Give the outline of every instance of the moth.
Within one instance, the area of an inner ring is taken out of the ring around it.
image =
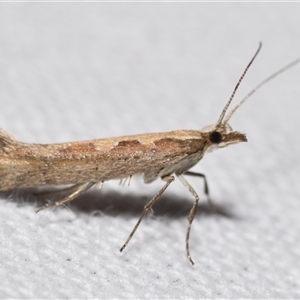
[[[149,184],[160,177],[165,183],[155,196],[146,204],[137,222],[120,251],[126,247],[146,214],[173,181],[177,177],[195,200],[188,215],[188,226],[186,236],[186,253],[190,262],[194,264],[190,254],[189,241],[191,226],[197,210],[199,196],[185,178],[185,175],[202,177],[204,181],[204,190],[211,207],[213,206],[209,196],[208,184],[204,174],[193,172],[189,170],[202,159],[205,153],[234,144],[247,141],[246,135],[232,129],[228,122],[234,113],[256,90],[276,76],[298,63],[299,58],[278,71],[263,81],[244,98],[233,110],[226,115],[228,109],[242,80],[261,49],[261,42],[258,49],[246,67],[221,113],[216,123],[205,127],[201,130],[178,130],[169,132],[153,133],[94,140],[53,144],[33,144],[20,142],[3,130],[0,130],[0,190],[5,191],[23,187],[48,186],[70,186],[59,191],[69,194],[61,200],[52,203],[48,203],[36,210],[38,212],[49,207],[62,205],[74,199],[94,186],[101,188],[104,182],[113,179],[125,179],[137,174],[143,174],[144,182]]]

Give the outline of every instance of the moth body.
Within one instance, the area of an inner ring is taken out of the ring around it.
[[[104,182],[109,180],[127,178],[137,174],[143,174],[145,183],[150,183],[159,178],[164,181],[164,185],[146,205],[138,221],[120,251],[126,247],[148,210],[152,208],[159,198],[173,181],[177,177],[194,198],[194,203],[187,218],[189,223],[186,235],[186,251],[188,259],[193,264],[189,249],[189,241],[191,225],[197,212],[199,196],[183,175],[203,177],[204,181],[204,191],[207,196],[210,206],[213,207],[209,196],[208,186],[205,175],[188,171],[203,158],[204,154],[218,148],[222,148],[229,145],[247,141],[245,134],[233,130],[228,122],[235,111],[256,91],[264,84],[300,61],[298,59],[281,69],[263,81],[255,88],[230,112],[226,115],[227,111],[242,80],[261,48],[261,43],[258,49],[246,67],[221,113],[217,122],[200,130],[180,130],[168,132],[136,135],[84,141],[55,144],[32,144],[20,142],[0,128],[0,191],[7,191],[15,188],[41,186],[71,185],[71,187],[60,191],[70,194],[61,200],[52,203],[48,203],[36,210],[36,212],[52,206],[58,206],[71,201],[94,186],[101,188]]]
[[[54,144],[30,144],[20,142],[1,129],[0,134],[0,154],[0,190],[4,191],[16,188],[27,187],[56,185],[79,184],[87,182],[103,182],[113,179],[120,179],[143,173],[145,182],[149,183],[160,177],[176,174],[182,174],[195,165],[203,156],[205,152],[210,150],[215,144],[210,139],[211,132],[204,132],[193,130],[181,130],[162,133],[145,134],[103,139]],[[245,140],[245,136],[236,132],[230,132],[223,135],[223,143],[238,139]]]

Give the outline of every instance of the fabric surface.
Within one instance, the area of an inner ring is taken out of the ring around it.
[[[140,178],[133,178],[129,187],[116,181],[106,182],[102,191],[93,190],[66,206],[34,213],[35,209],[48,201],[32,195],[32,191],[15,191],[11,193],[1,193],[0,228],[0,298],[192,298],[300,298],[300,249],[299,152],[300,64],[273,80],[256,93],[235,113],[230,123],[234,129],[247,133],[248,142],[208,154],[193,170],[207,175],[211,196],[221,215],[209,212],[201,178],[186,177],[200,195],[200,205],[191,230],[190,249],[195,265],[191,266],[185,253],[186,218],[194,200],[178,179],[171,185],[142,223],[122,254],[119,250],[134,226],[145,204],[164,184],[159,180],[146,186]],[[300,32],[299,3],[0,3],[0,126],[21,141],[36,143],[52,143],[182,129],[198,129],[216,122],[240,75],[258,47],[259,40],[263,42],[263,49],[242,83],[232,107],[261,81],[300,55]]]

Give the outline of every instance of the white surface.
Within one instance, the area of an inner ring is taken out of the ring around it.
[[[134,225],[145,203],[162,185],[160,181],[145,186],[140,179],[133,180],[130,187],[119,187],[117,182],[106,183],[102,192],[92,192],[73,202],[68,208],[49,209],[36,215],[33,210],[44,202],[25,195],[2,200],[0,214],[0,298],[300,298],[299,250],[300,246],[299,153],[300,65],[274,80],[257,93],[235,114],[230,123],[236,129],[247,133],[248,142],[209,154],[194,170],[208,175],[212,197],[219,208],[229,213],[228,218],[208,213],[201,180],[193,178],[189,180],[201,196],[201,204],[192,228],[190,244],[195,266],[191,266],[185,256],[186,217],[193,200],[178,181],[172,185],[155,208],[155,217],[151,213],[143,222],[124,253],[119,253],[119,249]],[[49,143],[179,129],[198,129],[216,121],[238,78],[257,48],[259,41],[263,41],[263,49],[243,83],[235,103],[260,81],[300,55],[300,32],[299,3],[106,3],[0,3],[0,126],[22,141]]]

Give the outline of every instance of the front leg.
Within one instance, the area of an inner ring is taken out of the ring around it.
[[[184,175],[194,176],[195,177],[199,177],[203,178],[204,182],[204,191],[205,195],[206,195],[210,210],[214,213],[217,213],[218,211],[216,207],[213,203],[213,202],[210,197],[208,183],[205,175],[201,173],[191,172],[192,171],[187,171]]]
[[[189,223],[186,235],[186,250],[187,256],[191,263],[194,265],[194,263],[191,257],[189,247],[189,242],[191,226],[197,211],[199,199],[199,197],[195,190],[193,188],[184,177],[183,175],[179,174],[177,174],[177,176],[181,182],[189,191],[194,198],[194,203],[189,213],[188,218],[187,218]]]

